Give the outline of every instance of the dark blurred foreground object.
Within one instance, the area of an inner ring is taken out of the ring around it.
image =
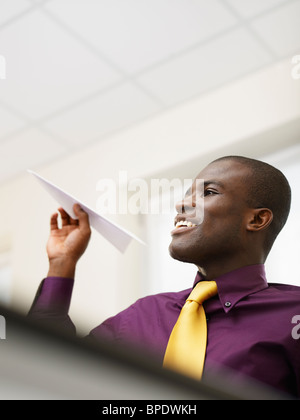
[[[89,342],[80,338],[69,336],[56,329],[42,327],[23,316],[0,307],[0,314],[6,319],[6,339],[0,340],[0,400],[146,400],[270,400],[291,399],[287,396],[282,395],[255,382],[242,382],[235,385],[218,375],[206,376],[204,380],[200,382],[195,381],[164,369],[149,355],[139,353],[131,348],[123,346],[119,348],[106,341]]]

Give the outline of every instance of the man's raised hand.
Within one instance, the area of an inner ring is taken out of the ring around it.
[[[75,215],[79,218],[77,220],[70,217],[63,208],[59,208],[58,210],[61,216],[62,224],[60,229],[58,225],[58,213],[52,214],[50,222],[50,234],[47,245],[47,252],[49,260],[49,268],[48,277],[52,276],[59,277],[65,277],[74,278],[76,265],[77,262],[86,249],[90,239],[91,233],[88,214],[81,209],[80,205],[76,204],[73,207]]]

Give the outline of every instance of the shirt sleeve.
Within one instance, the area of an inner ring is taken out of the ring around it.
[[[58,277],[48,277],[43,280],[40,285],[32,305],[28,314],[28,318],[32,319],[40,324],[47,326],[48,325],[61,328],[68,332],[75,333],[76,331],[75,326],[68,315],[74,283],[74,279]]]

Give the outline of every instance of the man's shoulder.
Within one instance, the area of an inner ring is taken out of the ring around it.
[[[268,283],[269,288],[281,292],[291,293],[289,292],[300,294],[300,286],[293,285],[289,284],[279,283]]]
[[[300,303],[300,287],[295,285],[288,284],[274,283],[268,283],[268,287],[267,291],[270,298],[272,295],[272,300],[276,301],[283,303],[290,304],[292,307],[294,303],[298,306]]]
[[[157,303],[169,301],[174,301],[176,302],[185,301],[189,295],[192,289],[192,288],[186,290],[171,292],[163,292],[154,294],[150,294],[143,297],[142,297],[136,301],[134,305],[143,305],[146,303]]]

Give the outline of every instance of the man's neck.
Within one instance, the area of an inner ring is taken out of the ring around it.
[[[264,264],[265,261],[261,258],[262,259],[257,259],[241,261],[234,261],[221,264],[217,264],[201,266],[197,266],[198,270],[204,279],[209,280],[207,281],[213,280],[223,275],[234,271],[241,268],[248,266],[260,264]]]

